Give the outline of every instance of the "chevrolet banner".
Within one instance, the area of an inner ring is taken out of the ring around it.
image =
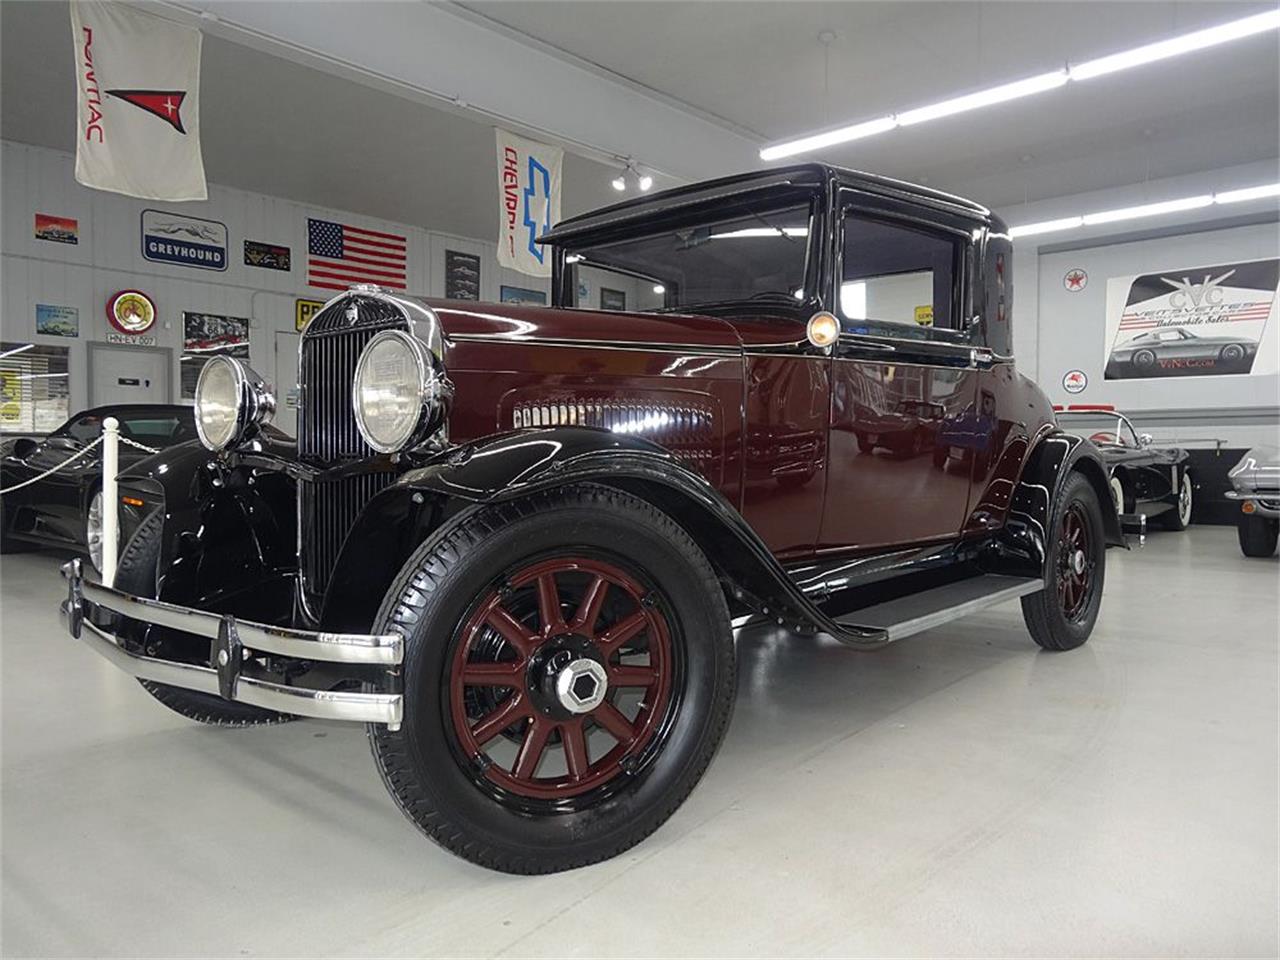
[[[201,32],[125,4],[100,0],[74,0],[70,6],[77,83],[76,180],[84,186],[150,200],[176,201],[208,199],[200,145],[198,100]]]
[[[561,174],[563,153],[561,149],[521,138],[495,127],[496,138],[500,212],[497,256],[498,264],[535,277],[549,277],[551,273],[551,252],[536,243],[536,239],[551,228],[560,218],[561,194]]]

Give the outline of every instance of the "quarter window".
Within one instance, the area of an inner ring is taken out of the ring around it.
[[[843,265],[838,305],[846,320],[862,324],[866,332],[900,336],[902,327],[953,331],[961,329],[956,303],[962,250],[960,242],[942,235],[848,213],[843,224]],[[889,325],[889,329],[876,331],[880,325]]]

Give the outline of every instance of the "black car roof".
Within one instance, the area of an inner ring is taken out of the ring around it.
[[[687,185],[631,199],[562,221],[538,239],[543,243],[560,243],[573,237],[699,203],[729,198],[741,193],[777,186],[818,186],[829,181],[868,192],[905,200],[990,223],[997,222],[989,209],[972,201],[925,187],[883,176],[815,162],[784,167],[759,170]]]

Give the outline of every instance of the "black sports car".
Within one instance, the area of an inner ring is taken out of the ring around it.
[[[1057,422],[1065,430],[1088,437],[1097,447],[1108,470],[1113,499],[1119,514],[1145,514],[1149,520],[1156,519],[1167,529],[1184,530],[1191,522],[1194,493],[1194,484],[1188,468],[1189,453],[1182,448],[1153,446],[1150,434],[1138,434],[1129,419],[1109,406],[1093,405],[1071,405],[1064,409],[1056,408]]]
[[[95,567],[100,567],[102,449],[100,445],[46,478],[0,495],[0,552],[10,552],[32,544],[80,549],[89,555]],[[104,419],[112,415],[119,421],[121,437],[156,450],[197,438],[192,407],[169,405],[100,406],[77,414],[42,440],[23,437],[6,441],[0,452],[0,490],[8,490],[68,460],[91,445],[100,436]],[[119,462],[122,469],[150,455],[147,451],[122,442],[119,447]]]
[[[1105,371],[1105,379],[1115,379],[1192,374],[1245,373],[1250,372],[1258,347],[1257,341],[1247,338],[1199,335],[1181,327],[1165,327],[1141,333],[1112,349]]]

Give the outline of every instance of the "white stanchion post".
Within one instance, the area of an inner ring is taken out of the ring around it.
[[[103,427],[102,538],[102,562],[101,573],[103,585],[113,586],[116,567],[118,544],[118,509],[119,499],[117,483],[119,435],[119,424],[117,419],[109,416],[103,422]]]

